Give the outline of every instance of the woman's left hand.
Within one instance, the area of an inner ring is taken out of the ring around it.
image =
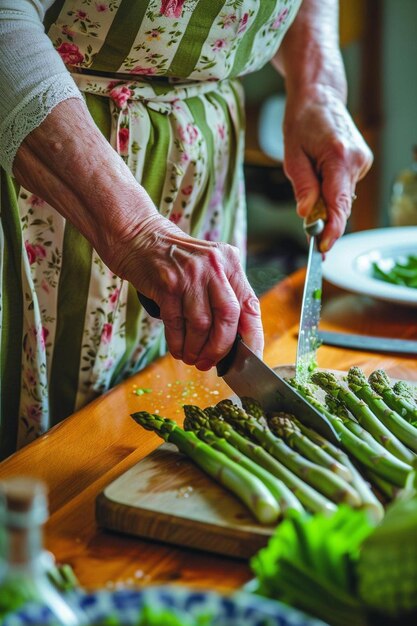
[[[287,95],[286,111],[284,121],[284,138],[285,148],[284,165],[285,171],[292,183],[297,203],[297,211],[300,217],[306,217],[321,195],[327,208],[328,220],[320,240],[320,248],[322,252],[328,251],[339,237],[343,234],[355,194],[356,183],[365,176],[372,164],[373,158],[372,153],[356,127],[339,94],[330,87],[317,84],[312,91],[296,92]]]

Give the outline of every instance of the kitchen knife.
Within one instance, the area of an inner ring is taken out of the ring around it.
[[[306,233],[310,237],[308,259],[302,302],[298,338],[295,375],[297,381],[303,384],[307,382],[310,372],[316,365],[316,357],[317,349],[320,344],[318,336],[318,327],[320,318],[322,287],[322,254],[318,248],[318,242],[317,238],[323,230],[327,216],[326,208],[321,198],[304,222],[304,229]]]
[[[216,366],[217,372],[238,397],[249,396],[259,401],[265,411],[280,410],[295,414],[300,420],[313,428],[329,440],[335,443],[339,443],[339,438],[329,421],[313,407],[286,381],[265,364],[242,340],[238,334],[235,340],[231,350]],[[138,297],[147,312],[154,317],[159,317],[159,307],[153,300],[138,292]]]
[[[318,335],[320,343],[341,347],[366,351],[371,351],[387,353],[407,354],[417,356],[417,340],[400,339],[384,337],[361,335],[328,331],[319,331]]]
[[[313,407],[285,380],[264,363],[238,336],[229,354],[217,364],[217,372],[238,397],[247,396],[257,399],[265,411],[284,411],[296,415],[298,419],[315,430],[334,443],[339,443],[338,436],[327,418]]]

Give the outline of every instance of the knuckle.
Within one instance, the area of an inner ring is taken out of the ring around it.
[[[189,320],[187,320],[187,324],[189,324],[193,331],[197,334],[206,335],[209,330],[210,330],[211,326],[211,317],[199,315],[198,317],[195,317]]]

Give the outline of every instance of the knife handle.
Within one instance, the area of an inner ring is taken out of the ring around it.
[[[160,312],[160,308],[155,301],[141,293],[137,291],[138,298],[143,307],[147,312],[151,316],[155,318],[161,319]]]
[[[238,333],[228,354],[219,361],[216,366],[217,374],[220,378],[227,374],[234,361],[238,344],[241,340],[241,337]]]
[[[322,198],[320,198],[314,206],[312,210],[308,216],[304,220],[303,226],[306,233],[311,236],[316,236],[320,234],[323,230],[328,216],[326,207]]]

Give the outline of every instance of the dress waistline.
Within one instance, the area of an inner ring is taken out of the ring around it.
[[[165,108],[168,112],[176,101],[183,100],[221,90],[222,86],[236,81],[236,79],[212,80],[183,82],[179,83],[139,78],[137,76],[120,78],[72,72],[72,76],[81,92],[99,95],[111,98],[119,108],[124,108],[129,101],[139,101],[156,110],[163,112]]]

